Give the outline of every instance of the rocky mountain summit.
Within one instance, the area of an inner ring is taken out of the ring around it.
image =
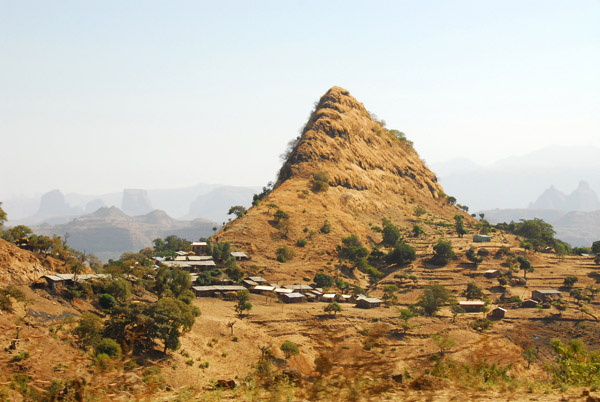
[[[386,129],[382,123],[374,119],[364,106],[341,87],[332,87],[320,100],[299,137],[291,142],[277,181],[272,191],[263,193],[264,198],[244,216],[227,225],[216,237],[219,241],[230,241],[237,247],[255,254],[257,262],[273,267],[276,250],[283,245],[292,245],[299,239],[309,239],[308,245],[297,252],[298,256],[283,267],[275,268],[282,276],[294,271],[309,274],[330,261],[341,238],[353,234],[368,242],[374,234],[372,226],[381,224],[383,217],[408,230],[414,223],[414,211],[418,208],[432,220],[444,219],[451,221],[459,211],[448,203],[435,175],[420,159],[411,142],[400,131]],[[289,217],[284,234],[278,226],[276,211],[280,211]],[[331,229],[322,230],[326,220]],[[471,219],[466,213],[464,219]]]

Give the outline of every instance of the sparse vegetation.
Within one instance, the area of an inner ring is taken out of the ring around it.
[[[285,245],[284,245],[277,249],[276,255],[277,261],[284,263],[292,259],[295,255],[295,254],[294,250],[290,248]]]
[[[320,232],[324,234],[329,234],[331,230],[331,226],[328,220],[325,220],[321,228],[320,227]]]
[[[324,172],[318,172],[313,174],[312,179],[312,190],[315,192],[323,192],[328,190],[329,188],[329,180],[327,174]]]

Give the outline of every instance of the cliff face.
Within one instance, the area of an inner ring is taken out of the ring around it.
[[[434,174],[425,165],[404,135],[397,130],[388,130],[372,118],[363,105],[342,88],[332,87],[321,99],[306,125],[301,136],[292,144],[274,189],[259,205],[250,209],[246,215],[227,225],[214,237],[219,240],[232,242],[235,248],[249,252],[255,264],[267,270],[272,277],[311,275],[321,269],[330,270],[336,259],[336,247],[343,237],[355,234],[366,244],[373,245],[381,241],[381,235],[372,230],[370,226],[380,226],[383,218],[391,219],[395,224],[409,231],[415,223],[415,208],[420,207],[427,212],[421,218],[450,221],[459,211],[444,200],[443,191]],[[295,250],[296,256],[283,265],[275,260],[276,250],[284,244]],[[278,228],[273,215],[279,209],[290,216],[286,232]],[[327,178],[328,189],[319,190],[315,184],[315,175]],[[330,223],[331,233],[322,233],[320,229],[326,220]],[[297,239],[307,239],[308,243],[305,247],[295,247]]]

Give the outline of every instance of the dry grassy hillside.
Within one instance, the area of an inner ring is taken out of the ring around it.
[[[238,249],[248,252],[252,255],[255,265],[282,279],[299,279],[331,265],[335,250],[342,237],[357,234],[366,245],[380,241],[370,227],[380,225],[382,218],[388,218],[400,227],[410,229],[415,222],[415,207],[425,208],[427,220],[451,222],[456,214],[463,214],[468,222],[472,218],[448,203],[436,178],[419,157],[409,141],[396,132],[388,130],[372,118],[363,105],[342,88],[333,87],[322,97],[299,138],[292,146],[274,189],[259,205],[250,209],[246,215],[225,226],[214,238],[220,241],[229,241]],[[294,246],[298,239],[308,239],[308,245],[303,248],[295,248],[296,257],[282,265],[275,260],[276,250],[282,245]],[[274,214],[278,208],[289,215],[289,231],[285,235],[274,223]],[[319,189],[315,182],[315,173],[324,173],[328,186]],[[331,232],[325,235],[320,230],[326,219],[331,225]]]
[[[64,263],[47,256],[43,257],[38,254],[24,250],[0,238],[0,283],[6,284],[8,283],[23,284],[27,284],[38,279],[44,275],[54,272],[63,272],[64,268]]]

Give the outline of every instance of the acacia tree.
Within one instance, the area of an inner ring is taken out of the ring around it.
[[[239,218],[245,215],[247,212],[246,208],[238,205],[239,206],[232,206],[229,210],[227,214],[227,215],[231,215],[233,214],[237,217],[235,218]]]
[[[238,291],[238,302],[234,308],[237,313],[238,313],[240,317],[243,317],[244,311],[248,311],[248,312],[253,308],[252,304],[248,301],[249,299],[249,291],[246,289]]]
[[[530,261],[524,257],[520,255],[517,259],[520,265],[520,269],[522,269],[524,273],[524,279],[527,279],[526,276],[528,272],[534,272],[534,268],[531,265]]]
[[[293,355],[298,355],[299,353],[299,349],[298,345],[292,342],[288,341],[287,341],[282,344],[280,348],[284,353],[286,357],[286,359],[288,359]]]
[[[334,301],[333,302],[327,305],[324,309],[324,311],[331,314],[333,311],[334,315],[337,315],[337,312],[343,311],[341,306],[338,302]]]
[[[152,320],[149,330],[150,336],[162,340],[164,347],[163,353],[166,354],[167,349],[176,350],[180,345],[179,338],[184,333],[190,331],[195,321],[195,317],[200,316],[200,311],[195,307],[187,304],[180,300],[169,297],[165,297],[151,305],[148,312]]]

